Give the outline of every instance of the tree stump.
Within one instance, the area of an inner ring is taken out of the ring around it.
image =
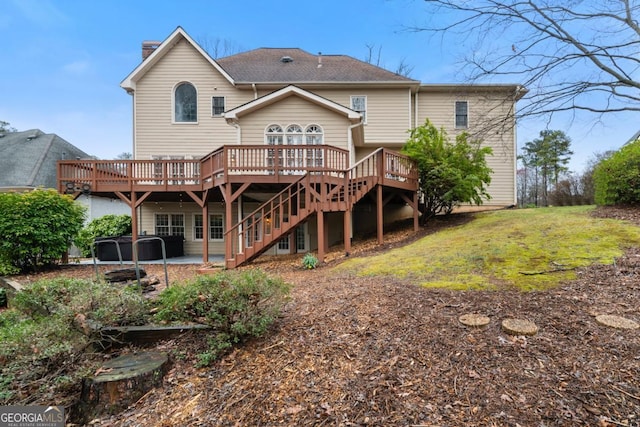
[[[630,319],[615,315],[609,315],[603,314],[601,315],[597,315],[595,319],[598,324],[605,326],[612,327],[618,329],[636,329],[640,327],[638,323]]]
[[[537,334],[538,330],[538,326],[534,323],[528,320],[511,318],[502,321],[502,330],[511,335],[519,335],[532,336]]]
[[[94,376],[84,379],[82,385],[81,399],[85,414],[90,417],[103,413],[114,414],[126,408],[148,392],[151,388],[162,386],[163,375],[167,372],[169,363],[167,354],[154,351],[147,351],[134,354],[127,354],[105,362],[96,372]]]
[[[475,313],[465,314],[460,316],[458,320],[462,324],[469,327],[480,328],[486,327],[490,323],[490,318],[487,316]]]
[[[104,273],[104,279],[112,283],[115,282],[126,282],[132,280],[137,280],[136,269],[134,268],[124,268],[122,269],[112,270]],[[139,270],[140,278],[146,277],[147,273],[144,269],[140,268]]]

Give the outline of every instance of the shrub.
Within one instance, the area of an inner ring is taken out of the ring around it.
[[[76,238],[74,242],[84,257],[91,256],[91,247],[96,237],[119,236],[131,234],[132,228],[131,219],[130,215],[123,214],[123,215],[108,214],[93,220],[82,229]]]
[[[214,275],[200,276],[182,285],[167,288],[158,297],[156,319],[163,321],[177,321],[184,322],[195,321],[209,325],[214,329],[214,335],[210,338],[208,350],[199,356],[201,365],[207,365],[228,348],[248,337],[258,337],[265,333],[276,318],[287,299],[289,287],[282,279],[270,277],[260,270],[247,270],[243,271],[225,271]]]
[[[84,208],[74,202],[70,196],[58,194],[55,190],[36,190],[25,193],[0,193],[0,256],[1,270],[5,272],[33,271],[59,262],[67,250],[73,239],[81,229],[84,218]]]
[[[308,269],[315,269],[318,265],[319,262],[317,258],[313,254],[309,253],[308,253],[303,257],[302,262],[303,268]]]
[[[595,190],[595,202],[599,205],[615,205],[636,204],[640,202],[640,139],[623,147],[608,158],[600,162],[595,169],[593,175]]]
[[[12,301],[11,308],[0,312],[0,360],[4,361],[0,366],[0,402],[12,397],[14,387],[22,387],[21,383],[30,379],[41,382],[48,375],[53,375],[52,382],[47,382],[54,387],[63,387],[69,374],[77,378],[83,374],[75,363],[89,344],[100,339],[98,330],[93,334],[82,331],[74,323],[77,315],[82,315],[88,325],[103,326],[136,325],[145,323],[148,316],[148,306],[146,300],[137,292],[131,289],[118,287],[107,283],[76,279],[56,279],[35,282],[16,294]],[[13,372],[23,372],[21,381],[15,384],[3,384],[4,379],[10,378]]]
[[[450,213],[454,207],[464,203],[473,203],[479,206],[484,199],[491,198],[486,187],[491,181],[492,170],[487,166],[485,157],[492,154],[492,149],[488,147],[482,147],[480,141],[471,140],[467,133],[460,133],[452,144],[443,128],[439,130],[427,119],[424,125],[415,128],[410,131],[410,137],[402,149],[404,153],[417,162],[418,168],[420,189],[424,198],[424,203],[422,223],[438,213]]]

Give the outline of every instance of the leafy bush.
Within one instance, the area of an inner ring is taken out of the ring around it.
[[[594,171],[593,176],[595,191],[595,202],[599,205],[615,205],[636,204],[640,202],[640,139],[623,147],[608,158],[600,162],[596,167]]]
[[[214,329],[214,335],[209,341],[209,349],[199,356],[201,365],[207,365],[234,344],[248,337],[258,337],[265,333],[277,316],[287,299],[289,286],[280,279],[270,277],[260,270],[247,270],[245,271],[225,271],[214,275],[200,276],[182,285],[167,288],[158,297],[156,319],[163,321],[175,321],[186,322],[195,321],[209,325]]]
[[[91,256],[91,247],[96,237],[119,236],[131,234],[132,228],[131,219],[130,215],[123,214],[121,215],[109,214],[92,220],[89,224],[80,231],[74,242],[84,257]]]
[[[468,133],[459,134],[456,138],[455,143],[451,143],[444,129],[439,130],[427,119],[424,125],[415,128],[410,131],[410,137],[401,151],[417,162],[419,173],[419,184],[425,200],[423,212],[422,222],[439,213],[449,214],[454,207],[464,203],[472,203],[480,205],[484,199],[491,198],[485,187],[491,182],[491,175],[492,171],[487,165],[485,157],[492,154],[492,149],[488,147],[482,147],[480,141],[470,141]]]
[[[84,216],[84,208],[74,202],[72,198],[66,195],[61,195],[53,190],[35,190],[27,193],[0,193],[0,256],[0,272],[8,273],[35,270],[54,264],[60,261],[74,238],[82,227]]]
[[[317,257],[310,253],[306,253],[302,260],[302,264],[305,269],[315,269],[318,265],[319,262],[317,258]]]
[[[57,279],[37,281],[16,294],[12,301],[11,308],[0,312],[0,362],[0,403],[13,395],[11,383],[3,385],[4,379],[11,378],[14,372],[26,372],[20,377],[40,381],[47,375],[61,376],[62,380],[57,383],[58,378],[52,378],[56,385],[61,387],[68,382],[63,380],[69,375],[81,375],[75,362],[89,343],[100,338],[98,331],[88,335],[75,324],[78,315],[82,316],[86,323],[101,326],[136,325],[145,323],[148,315],[148,306],[146,300],[137,292],[128,288],[122,288],[109,284],[77,279]],[[66,366],[66,373],[62,366]]]
[[[6,289],[0,287],[0,308],[2,307],[6,307],[7,305],[8,300],[7,299],[7,293]]]

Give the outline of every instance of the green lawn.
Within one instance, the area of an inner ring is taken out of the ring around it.
[[[341,264],[335,268],[336,272],[355,274],[361,276],[386,275],[408,280],[426,287],[442,287],[454,289],[499,289],[507,287],[516,287],[523,290],[539,290],[548,288],[575,277],[575,268],[597,263],[610,264],[628,247],[640,244],[640,227],[618,220],[595,218],[588,215],[594,206],[563,207],[505,210],[476,214],[473,221],[464,225],[444,230],[427,236],[411,244],[376,256],[352,259]]]

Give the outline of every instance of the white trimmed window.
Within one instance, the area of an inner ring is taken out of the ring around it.
[[[311,124],[306,127],[305,131],[306,145],[323,145],[323,131],[320,126],[315,124]],[[306,160],[307,167],[322,167],[324,163],[323,160],[323,151],[320,147],[319,149],[306,149],[307,162]]]
[[[209,240],[220,241],[224,239],[224,228],[223,213],[214,213],[209,215]],[[202,214],[194,214],[194,240],[203,240],[203,218]]]
[[[351,109],[361,114],[363,118],[363,123],[366,124],[367,122],[367,96],[351,96]]]
[[[213,97],[212,98],[212,116],[215,117],[221,117],[223,114],[225,110],[225,97],[221,96],[215,96]]]
[[[184,236],[185,232],[184,218],[184,214],[165,214],[155,213],[155,234],[159,236]]]
[[[197,92],[195,87],[191,83],[185,82],[176,86],[174,93],[174,121],[177,123],[193,123],[197,122]]]
[[[455,128],[468,128],[468,101],[455,101]]]

